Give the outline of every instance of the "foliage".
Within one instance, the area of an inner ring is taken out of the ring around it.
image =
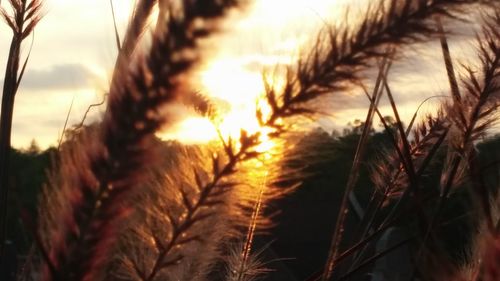
[[[496,280],[498,259],[487,259],[499,255],[497,246],[484,250],[476,240],[482,237],[493,245],[498,245],[497,182],[495,173],[482,166],[487,156],[477,150],[499,140],[478,144],[494,123],[500,101],[500,8],[495,1],[456,0],[382,0],[369,7],[358,24],[351,26],[327,26],[318,35],[315,44],[301,55],[296,63],[285,67],[282,86],[274,85],[265,75],[265,99],[258,103],[256,114],[261,130],[253,132],[243,130],[236,136],[219,135],[219,140],[205,146],[189,147],[159,141],[154,135],[159,129],[170,126],[174,117],[164,113],[163,107],[184,104],[210,118],[218,114],[208,99],[190,90],[189,75],[203,61],[205,53],[202,41],[216,33],[225,15],[235,8],[244,9],[244,1],[230,0],[154,1],[138,0],[123,42],[116,36],[119,51],[110,87],[106,110],[100,123],[74,128],[59,149],[40,200],[37,223],[33,235],[39,251],[41,280],[252,280],[268,272],[266,262],[258,262],[257,231],[269,229],[271,218],[277,223],[276,236],[281,238],[291,227],[305,241],[317,234],[315,246],[302,244],[294,254],[286,238],[275,243],[284,255],[300,255],[312,249],[314,258],[310,265],[297,261],[293,267],[303,278],[312,273],[310,280],[343,280],[359,278],[376,269],[372,264],[404,246],[413,262],[408,277],[426,280]],[[453,100],[442,103],[437,113],[403,125],[390,85],[389,71],[393,61],[399,59],[406,45],[427,41],[441,38]],[[293,124],[304,117],[315,118],[323,108],[316,101],[358,86],[365,92],[370,103],[365,120],[358,120],[340,137],[316,130],[302,139],[297,136]],[[465,65],[459,88],[441,24],[456,21],[478,6],[484,7],[483,26],[477,37],[479,67]],[[159,14],[149,44],[142,44],[142,37],[156,4]],[[409,234],[379,250],[380,242],[394,228]],[[368,70],[376,64],[378,73],[372,94],[364,84]],[[387,95],[392,111],[391,117],[383,117],[379,110],[381,95]],[[384,129],[379,133],[372,127],[377,117]],[[266,141],[275,143],[270,151],[261,150]],[[464,234],[445,242],[457,229]],[[317,208],[306,205],[303,213],[296,207],[307,202]]]

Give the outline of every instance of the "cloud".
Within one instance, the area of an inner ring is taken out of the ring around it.
[[[78,89],[87,88],[92,85],[92,82],[96,80],[96,75],[83,65],[81,64],[58,64],[60,65],[55,65],[47,69],[27,69],[21,83],[21,88],[29,90],[44,90],[67,89]]]

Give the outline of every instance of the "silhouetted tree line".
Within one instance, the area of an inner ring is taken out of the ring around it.
[[[284,176],[283,185],[289,185],[294,182],[300,184],[293,193],[271,204],[268,212],[272,213],[277,224],[272,228],[259,236],[258,243],[262,245],[270,243],[270,251],[280,259],[267,265],[268,268],[286,267],[288,271],[279,270],[269,273],[265,280],[284,280],[283,273],[287,272],[301,280],[320,270],[326,257],[331,234],[356,148],[364,123],[357,120],[349,124],[341,133],[334,131],[329,133],[319,128],[303,134],[302,138],[294,148],[285,152],[283,165],[288,165],[287,170],[297,170],[296,176]],[[12,149],[12,171],[8,182],[15,187],[9,198],[8,237],[12,242],[19,256],[26,255],[32,244],[32,237],[20,217],[37,218],[36,210],[37,202],[43,186],[47,179],[47,172],[56,149],[52,147],[43,151],[33,142],[27,149]],[[469,256],[468,248],[476,228],[474,217],[478,210],[471,209],[472,204],[470,196],[464,196],[469,189],[463,187],[453,194],[443,213],[443,220],[437,230],[438,235],[447,255],[458,264],[464,262]],[[366,154],[355,190],[355,196],[361,206],[368,206],[375,189],[370,176],[373,164],[391,145],[386,131],[372,129],[367,146]],[[477,144],[478,155],[488,187],[499,187],[500,134],[488,138]],[[432,170],[424,176],[423,186],[432,192],[438,185],[445,154],[442,150],[435,159]],[[344,248],[355,242],[358,224],[360,219],[355,212],[350,212],[345,231],[347,237],[353,237],[352,241],[346,238]],[[182,145],[166,142],[164,153],[173,159],[176,150],[182,149]],[[410,230],[415,227],[416,220],[401,221],[399,225]],[[384,212],[387,208],[383,208],[378,217],[385,218]],[[394,121],[387,117],[387,122],[394,125]],[[490,191],[496,193],[496,188]]]

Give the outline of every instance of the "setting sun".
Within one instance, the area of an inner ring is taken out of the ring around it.
[[[278,16],[272,11],[283,5],[285,1],[257,1],[242,19],[233,19],[234,26],[226,30],[227,36],[222,35],[222,39],[230,44],[220,44],[212,58],[208,58],[203,67],[199,70],[193,83],[195,90],[206,96],[215,104],[218,114],[216,120],[210,120],[197,116],[190,116],[166,132],[159,134],[162,138],[173,138],[186,143],[197,143],[209,141],[218,138],[218,131],[224,136],[238,137],[241,129],[251,133],[260,132],[263,136],[261,141],[265,141],[266,129],[261,128],[256,117],[257,104],[264,114],[269,110],[263,99],[264,91],[263,72],[281,65],[290,64],[298,53],[307,36],[304,36],[304,31],[323,24],[323,17],[328,17],[331,13],[330,6],[339,4],[331,1],[286,1],[287,9],[282,11]],[[231,41],[234,34],[245,33],[253,36],[252,43],[246,47],[244,37],[239,44]],[[314,18],[305,25],[292,24],[298,22],[306,18]],[[279,86],[279,77],[272,77],[276,80],[273,86]],[[269,144],[262,145],[262,149],[273,146]],[[229,45],[234,49],[227,49]],[[268,38],[270,34],[274,38]],[[265,27],[266,33],[262,32]]]
[[[217,116],[210,120],[209,119],[195,116],[189,117],[182,121],[171,131],[161,136],[164,138],[175,138],[184,142],[191,143],[205,142],[216,139],[219,131],[225,137],[238,138],[241,130],[244,130],[250,133],[260,132],[262,130],[256,117],[256,112],[258,103],[262,107],[261,101],[264,90],[262,76],[259,72],[252,72],[244,69],[241,65],[229,60],[217,59],[208,64],[206,68],[200,71],[201,80],[200,82],[201,92],[211,99],[211,101],[216,107]]]

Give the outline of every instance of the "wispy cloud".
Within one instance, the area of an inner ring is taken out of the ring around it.
[[[96,75],[83,65],[79,64],[62,64],[60,65],[55,65],[46,69],[30,69],[23,78],[22,85],[22,89],[31,90],[29,91],[42,90],[67,89],[76,89],[89,88],[97,79]]]

